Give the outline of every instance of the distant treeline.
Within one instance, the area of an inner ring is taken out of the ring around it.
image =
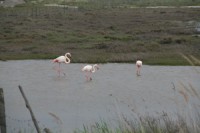
[[[68,4],[75,5],[81,7],[95,8],[102,7],[109,7],[126,6],[160,6],[193,6],[200,5],[200,0],[74,0],[43,0],[42,3],[51,3]]]

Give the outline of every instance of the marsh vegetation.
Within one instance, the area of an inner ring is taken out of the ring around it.
[[[108,62],[135,62],[136,58],[141,58],[147,64],[174,65],[188,65],[188,62],[180,56],[180,53],[198,58],[200,57],[200,40],[198,28],[200,21],[199,17],[200,13],[200,8],[133,8],[117,7],[92,9],[86,6],[77,8],[78,9],[63,7],[48,7],[40,4],[34,5],[23,5],[10,8],[0,8],[0,25],[2,25],[0,28],[0,60],[21,59],[50,59],[67,52],[72,53],[72,62],[76,63],[85,62],[107,63]],[[71,3],[75,7],[78,3]]]

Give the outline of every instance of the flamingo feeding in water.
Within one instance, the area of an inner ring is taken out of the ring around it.
[[[86,74],[85,77],[86,75],[86,79],[87,81],[92,80],[91,75],[93,73],[100,68],[99,67],[96,63],[95,65],[87,65],[82,68],[82,71],[87,73]]]
[[[138,60],[136,62],[136,70],[137,76],[140,76],[140,73],[142,65],[142,61]]]
[[[71,54],[70,53],[66,53],[65,56],[60,56],[55,59],[53,59],[54,64],[55,63],[58,63],[59,65],[59,67],[57,71],[59,74],[60,77],[61,68],[60,67],[61,63],[69,64],[71,60],[70,61]],[[66,74],[64,73],[63,73],[64,75]]]

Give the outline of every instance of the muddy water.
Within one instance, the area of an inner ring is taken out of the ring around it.
[[[83,125],[89,125],[102,120],[114,125],[121,119],[122,113],[130,119],[138,114],[142,114],[161,115],[163,110],[169,114],[174,114],[177,112],[187,113],[187,106],[186,102],[190,102],[199,107],[199,102],[194,95],[190,96],[188,101],[179,92],[184,86],[190,89],[190,83],[194,89],[200,94],[200,67],[182,66],[152,66],[144,65],[142,68],[141,76],[135,76],[135,64],[100,64],[100,69],[92,75],[93,80],[89,82],[85,80],[84,74],[80,69],[86,64],[64,64],[60,66],[65,74],[61,74],[60,78],[53,68],[58,64],[54,64],[49,60],[27,60],[23,61],[14,61],[0,62],[0,87],[4,89],[7,127],[8,132],[18,132],[19,130],[27,132],[32,132],[35,130],[29,113],[25,106],[25,104],[17,85],[21,85],[29,101],[41,129],[49,128],[54,132],[62,133],[71,132],[77,128],[82,128]]]

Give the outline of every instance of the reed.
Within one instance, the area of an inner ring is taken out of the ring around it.
[[[91,126],[84,126],[82,130],[81,129],[77,129],[73,132],[76,133],[175,133],[179,132],[184,133],[190,133],[192,132],[197,133],[200,131],[199,124],[199,122],[196,126],[193,122],[193,125],[191,126],[188,125],[185,118],[179,115],[177,120],[173,120],[167,113],[163,112],[163,116],[158,117],[146,116],[141,116],[140,115],[139,120],[127,120],[126,119],[127,123],[126,125],[119,124],[119,127],[115,128],[112,128],[108,123],[104,122],[95,123],[95,125]]]

